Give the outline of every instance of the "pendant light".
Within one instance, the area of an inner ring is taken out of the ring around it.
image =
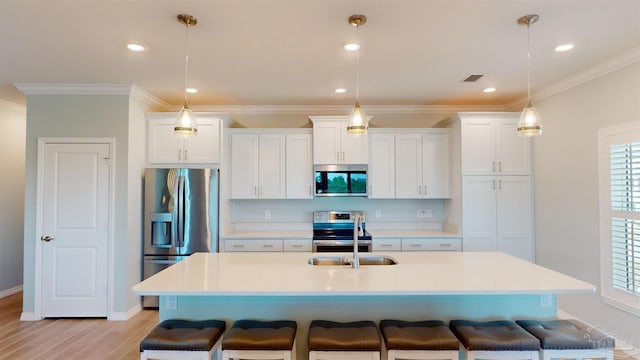
[[[368,128],[368,122],[366,116],[359,103],[359,50],[356,50],[356,100],[355,105],[349,117],[347,128],[348,133],[358,135],[365,134]],[[351,15],[348,19],[349,24],[356,27],[356,31],[358,31],[359,27],[365,24],[367,20],[366,16],[357,14],[359,15]]]
[[[530,26],[539,20],[539,16],[534,14],[532,15],[527,15],[520,17],[517,21],[518,25],[527,25],[527,87],[528,95],[527,104],[521,114],[517,127],[517,135],[525,137],[531,137],[541,135],[543,130],[541,118],[536,108],[531,105],[531,72],[530,39]]]
[[[197,19],[191,15],[185,14],[181,14],[177,16],[178,22],[185,25],[186,29],[186,41],[185,64],[185,80],[183,92],[184,92],[184,104],[177,117],[175,126],[174,127],[174,132],[178,135],[186,137],[192,136],[197,134],[197,125],[195,117],[188,105],[187,99],[188,77],[189,46],[189,27],[197,25]]]

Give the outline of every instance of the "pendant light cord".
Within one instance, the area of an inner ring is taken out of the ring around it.
[[[528,22],[527,25],[527,71],[528,101],[528,105],[526,106],[530,106],[531,100],[531,64],[530,43],[530,22]]]
[[[189,23],[185,23],[186,31],[186,40],[185,61],[185,71],[184,94],[184,104],[186,107],[187,103],[187,98],[188,94],[187,90],[188,84],[188,73],[189,51]]]
[[[356,53],[356,102],[360,101],[359,100],[359,60],[360,56],[361,46],[360,47]],[[360,43],[359,30],[359,26],[360,25],[356,26],[356,31],[357,35],[356,36],[358,43]]]

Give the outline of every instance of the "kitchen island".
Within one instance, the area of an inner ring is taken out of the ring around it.
[[[286,253],[197,253],[134,286],[133,290],[136,295],[160,295],[160,320],[175,318],[201,319],[216,318],[230,321],[243,318],[268,319],[290,319],[298,321],[298,355],[300,359],[306,359],[306,335],[309,322],[314,319],[342,321],[394,319],[409,320],[441,319],[447,321],[455,318],[480,319],[552,318],[556,316],[555,294],[590,293],[596,291],[593,285],[502,253],[492,252],[399,252],[383,254],[397,261],[398,265],[361,265],[358,270],[345,265],[309,265],[308,260],[313,257],[338,256],[350,258],[352,254]],[[379,253],[367,253],[360,256],[383,255]]]

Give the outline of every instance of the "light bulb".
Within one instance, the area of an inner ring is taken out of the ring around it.
[[[347,128],[348,133],[358,135],[366,133],[367,129],[367,123],[366,116],[364,112],[361,108],[358,101],[356,101],[355,105],[351,113],[349,118],[349,122]]]
[[[540,115],[534,106],[529,102],[527,106],[523,110],[520,117],[517,127],[517,135],[525,137],[531,137],[541,135],[543,131],[543,128]]]
[[[174,128],[174,132],[178,135],[186,137],[192,136],[197,134],[196,120],[194,115],[191,110],[186,103],[185,104],[178,114]]]

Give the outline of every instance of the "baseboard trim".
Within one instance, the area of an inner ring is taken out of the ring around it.
[[[631,343],[619,338],[614,335],[616,334],[610,334],[604,331],[607,335],[613,337],[615,340],[616,345],[615,352],[624,354],[623,358],[628,356],[630,358],[637,359],[640,354],[640,349],[633,346]],[[557,309],[557,315],[558,319],[575,319],[580,321],[584,323],[588,326],[594,328],[599,328],[587,322],[560,309]],[[618,358],[617,354],[614,358]]]
[[[34,313],[30,312],[22,312],[20,317],[20,321],[38,321],[42,320],[42,318]]]
[[[109,315],[107,319],[111,321],[126,321],[128,320],[137,314],[141,311],[142,311],[142,307],[141,304],[138,304],[126,312],[113,312]]]
[[[0,298],[8,297],[9,296],[23,291],[23,285],[20,285],[15,287],[0,291]]]

